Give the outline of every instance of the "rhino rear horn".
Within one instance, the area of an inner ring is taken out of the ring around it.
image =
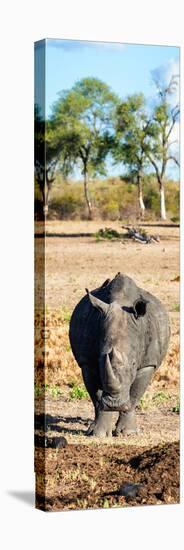
[[[97,308],[100,312],[106,314],[109,308],[109,304],[108,304],[105,302],[104,302],[92,294],[90,293],[88,289],[86,289],[86,291],[88,295],[88,297],[93,307]]]

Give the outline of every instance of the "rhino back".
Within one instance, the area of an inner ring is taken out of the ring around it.
[[[165,308],[157,298],[137,285],[131,278],[123,274],[119,273],[107,285],[99,287],[92,291],[92,294],[107,303],[111,303],[115,301],[122,307],[126,307],[131,308],[135,300],[141,297],[148,301],[147,310],[145,317],[141,319],[137,325],[137,329],[139,332],[139,341],[141,345],[140,354],[140,366],[144,366],[150,364],[154,364],[158,367],[166,353],[168,345],[170,333],[169,320]],[[92,307],[87,296],[84,296],[74,309],[71,319],[69,333],[72,350],[77,361],[80,366],[87,362],[92,365],[97,361],[99,352],[100,313]],[[129,333],[128,338],[131,346],[131,340],[134,336],[133,326],[131,320],[131,314],[129,314],[130,320],[128,324],[129,328]]]

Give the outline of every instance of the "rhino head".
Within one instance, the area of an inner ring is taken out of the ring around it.
[[[130,388],[136,375],[137,366],[135,353],[136,347],[135,342],[135,338],[140,338],[138,324],[139,318],[146,314],[146,306],[147,302],[141,297],[133,303],[131,308],[122,307],[115,301],[109,304],[97,298],[86,289],[90,301],[93,307],[97,309],[101,314],[100,323],[99,346],[99,369],[102,388],[102,395],[100,404],[100,408],[111,411],[128,411],[130,407]],[[131,331],[131,323],[135,326]],[[133,346],[131,340],[134,339]],[[131,322],[130,321],[130,313],[131,315]],[[134,353],[132,351],[133,347]]]

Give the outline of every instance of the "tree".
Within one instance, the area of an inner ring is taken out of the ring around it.
[[[174,162],[179,167],[179,161],[177,155],[173,151],[173,145],[177,143],[177,139],[173,141],[173,132],[179,117],[180,110],[177,102],[172,106],[171,97],[176,92],[178,84],[178,77],[173,75],[168,84],[162,83],[162,79],[156,75],[154,81],[157,88],[158,102],[155,106],[153,114],[154,130],[154,135],[149,137],[149,142],[145,151],[147,157],[154,169],[159,186],[160,196],[160,216],[162,220],[166,220],[165,193],[165,177],[167,165],[170,161]]]
[[[66,139],[64,130],[59,132],[53,120],[44,120],[40,113],[39,105],[35,105],[35,162],[34,160],[35,168],[35,179],[39,186],[43,203],[43,211],[46,216],[48,208],[49,195],[56,178],[56,174],[57,170],[60,170],[65,178],[72,171],[72,160],[70,157],[69,152],[66,148]],[[72,152],[74,144],[71,135],[70,145]]]
[[[50,123],[45,121],[41,115],[40,110],[37,104],[35,106],[35,155],[34,163],[35,165],[35,179],[39,186],[42,198],[43,204],[43,211],[46,215],[48,210],[48,205],[49,193],[55,180],[55,174],[56,168],[58,161],[58,157],[56,153],[56,147],[53,141],[53,131]]]
[[[44,139],[45,135],[45,122],[41,115],[39,106],[35,103],[34,122],[34,161],[35,175],[35,179],[39,186],[40,191],[43,199],[44,192],[45,180],[44,174],[45,170],[44,169],[45,147]]]
[[[92,207],[88,184],[90,176],[105,175],[105,161],[111,145],[113,131],[112,122],[112,114],[118,101],[117,96],[113,93],[107,85],[98,79],[92,78],[85,78],[78,82],[68,91],[61,92],[59,99],[53,107],[53,111],[51,120],[55,129],[57,146],[61,152],[62,158],[68,170],[71,171],[77,166],[80,170],[83,177],[85,198],[88,210],[88,217],[92,218]]]
[[[142,179],[144,171],[148,163],[146,152],[149,152],[149,146],[148,137],[151,138],[154,134],[154,126],[149,122],[148,124],[148,119],[145,107],[145,99],[143,94],[135,94],[130,96],[117,107],[115,120],[116,134],[114,153],[114,158],[119,162],[123,162],[124,166],[128,166],[129,175],[137,183],[138,193],[138,200],[141,216],[144,217],[145,207],[143,197]]]

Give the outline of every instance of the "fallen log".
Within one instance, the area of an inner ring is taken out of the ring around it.
[[[142,244],[148,244],[153,243],[158,244],[160,241],[160,237],[157,235],[149,235],[144,231],[138,230],[138,229],[133,227],[131,228],[128,226],[122,226],[122,228],[127,230],[127,237],[133,239],[133,240],[141,243]]]

